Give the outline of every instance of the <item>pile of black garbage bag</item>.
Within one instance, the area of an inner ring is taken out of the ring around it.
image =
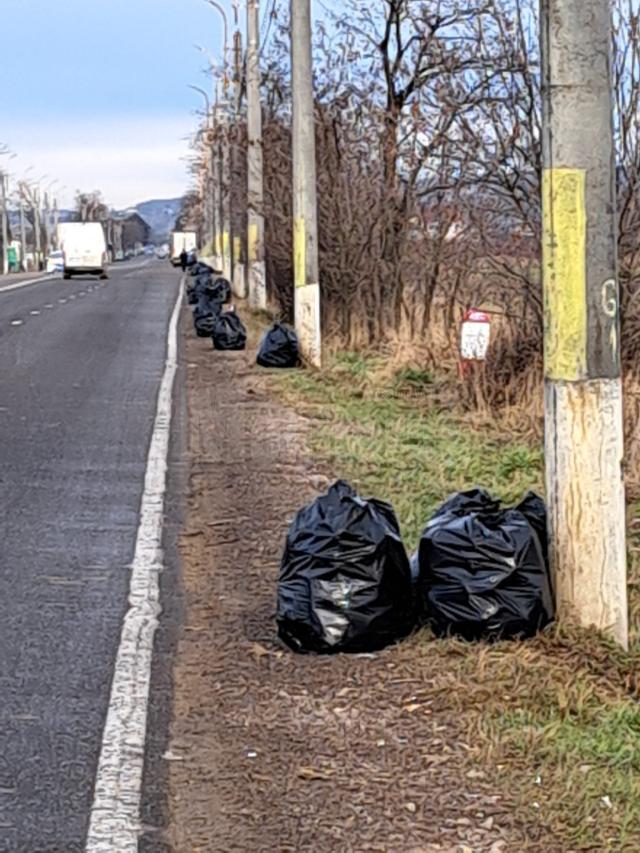
[[[212,268],[202,262],[198,262],[190,269],[191,281],[186,290],[187,301],[192,307],[195,332],[200,337],[212,337],[214,349],[221,350],[243,350],[246,345],[246,330],[240,318],[234,310],[225,310],[224,306],[231,301],[231,286],[225,278],[218,276]]]
[[[192,307],[195,332],[200,337],[211,337],[215,350],[243,350],[246,346],[247,333],[241,319],[235,311],[223,308],[231,301],[232,293],[230,283],[207,264],[197,261],[189,269],[190,280],[186,292],[187,301]],[[298,340],[295,331],[283,323],[275,322],[264,334],[260,343],[256,360],[260,366],[272,368],[297,368],[301,362]]]
[[[441,506],[427,524],[410,565],[392,506],[384,502],[361,498],[347,483],[339,481],[325,494],[299,512],[288,533],[278,581],[277,621],[280,638],[294,651],[324,653],[374,651],[401,639],[421,624],[429,624],[437,635],[454,635],[470,640],[512,639],[530,637],[554,619],[554,605],[548,565],[546,533],[546,510],[542,500],[530,492],[517,507],[505,509],[485,491],[478,489],[454,495]]]

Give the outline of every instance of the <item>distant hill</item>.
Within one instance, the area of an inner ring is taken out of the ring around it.
[[[169,234],[173,228],[175,221],[179,214],[182,204],[182,198],[175,199],[151,200],[138,204],[133,209],[148,223],[151,228],[152,234],[152,240],[157,243],[168,240]]]
[[[151,241],[158,244],[168,241],[170,232],[173,230],[175,222],[181,210],[183,198],[163,199],[146,201],[122,211],[115,212],[122,216],[133,213],[138,213],[149,225],[151,229]],[[14,238],[19,238],[19,216],[16,210],[9,210],[9,217],[10,225]],[[70,221],[76,216],[75,211],[62,208],[59,212],[59,222],[65,222]],[[27,232],[31,232],[31,226],[27,221]]]

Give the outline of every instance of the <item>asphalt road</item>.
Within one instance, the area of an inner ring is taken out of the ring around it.
[[[164,363],[168,325],[180,278],[165,262],[150,261],[113,267],[109,282],[93,278],[47,281],[0,294],[0,851],[34,853],[83,850],[113,667],[127,596],[148,447]]]

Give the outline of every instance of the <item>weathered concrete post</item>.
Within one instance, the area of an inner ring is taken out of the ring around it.
[[[267,309],[266,277],[264,247],[264,192],[262,115],[260,90],[259,33],[259,0],[247,0],[247,30],[248,36],[247,59],[247,124],[248,140],[247,163],[248,173],[247,196],[248,201],[247,222],[247,277],[249,301],[253,307]]]
[[[618,283],[617,278],[615,177],[612,117],[611,16],[609,0],[541,0],[543,79],[543,272],[545,307],[545,433],[547,498],[549,509],[551,555],[560,618],[603,629],[624,646],[628,643],[623,462],[623,430]]]
[[[291,49],[293,105],[293,186],[295,309],[295,324],[303,355],[310,364],[320,367],[321,359],[320,297],[318,253],[316,177],[316,158],[312,61],[310,0],[291,0],[290,6],[291,20]]]

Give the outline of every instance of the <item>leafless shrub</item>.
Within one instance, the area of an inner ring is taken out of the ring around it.
[[[493,342],[486,365],[478,374],[461,382],[460,393],[465,403],[539,435],[541,423],[542,335],[543,312],[539,251],[540,241],[541,109],[537,6],[536,0],[478,0],[465,4],[448,0],[427,4],[410,0],[345,0],[343,13],[318,28],[315,45],[319,236],[324,338],[330,348],[390,348],[435,365],[454,365],[461,317],[467,307],[483,307],[492,312]],[[640,329],[638,277],[640,273],[640,26],[637,0],[615,0],[614,26],[619,217],[619,249],[630,455],[640,455],[634,430]],[[267,57],[264,77],[266,198],[268,268],[272,297],[290,319],[293,287],[292,261],[290,101],[287,20],[280,20]]]

